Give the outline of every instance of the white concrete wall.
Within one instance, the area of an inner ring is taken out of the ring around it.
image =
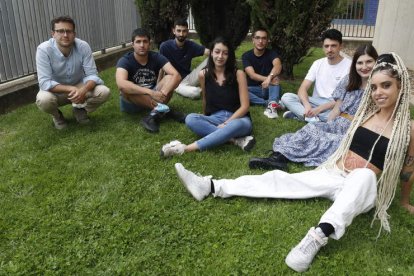
[[[406,66],[410,69],[414,70],[414,0],[380,0],[379,5],[374,37],[373,44],[379,53],[383,53],[392,51],[401,56]]]

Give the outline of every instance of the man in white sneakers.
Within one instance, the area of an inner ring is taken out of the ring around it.
[[[95,63],[93,58],[91,49],[88,43],[75,37],[75,24],[73,19],[67,16],[62,16],[51,20],[52,38],[40,44],[37,49],[36,56],[36,62],[38,79],[40,90],[37,95],[36,99],[36,103],[40,110],[52,115],[55,128],[60,129],[67,127],[67,123],[62,113],[57,107],[64,105],[72,104],[73,108],[73,114],[78,123],[84,124],[89,122],[88,112],[89,113],[94,111],[109,98],[110,92],[109,88],[103,85],[103,81],[99,78]]]
[[[342,78],[350,72],[351,60],[340,55],[342,47],[342,36],[341,32],[335,29],[329,29],[323,33],[321,39],[323,44],[322,47],[326,57],[316,60],[312,65],[298,90],[297,94],[291,93],[285,93],[281,100],[283,105],[289,110],[282,115],[285,118],[304,120],[309,122],[320,121],[326,122],[329,112],[333,107],[335,103],[332,97],[332,93]],[[314,82],[314,86],[313,95],[309,98],[308,91]]]
[[[242,61],[247,78],[250,102],[253,105],[261,105],[266,107],[264,114],[269,118],[274,118],[278,117],[277,110],[282,108],[279,104],[280,89],[278,76],[282,69],[281,61],[277,52],[267,48],[269,40],[269,35],[266,29],[258,29],[253,32],[252,40],[254,48],[246,52],[242,56]]]
[[[175,89],[177,93],[185,97],[196,99],[200,97],[201,89],[198,85],[198,73],[207,65],[207,58],[191,72],[191,62],[194,57],[203,56],[208,56],[209,52],[204,46],[187,39],[188,33],[188,22],[184,19],[179,19],[174,22],[174,27],[172,30],[175,38],[163,42],[160,46],[159,53],[167,58],[180,75],[182,80],[178,87]]]

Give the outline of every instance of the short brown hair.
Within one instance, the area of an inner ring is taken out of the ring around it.
[[[266,34],[269,39],[269,33],[265,28],[259,27],[255,29],[254,30],[252,34],[254,37],[258,31],[262,31],[266,33]]]
[[[52,31],[55,31],[55,25],[56,23],[65,22],[72,24],[73,28],[74,31],[75,29],[75,25],[74,21],[71,17],[67,16],[60,16],[51,20],[51,27]]]

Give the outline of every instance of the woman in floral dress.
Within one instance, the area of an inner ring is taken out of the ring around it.
[[[273,146],[273,151],[268,158],[251,158],[248,165],[252,168],[275,169],[287,170],[287,161],[302,163],[306,166],[318,166],[325,161],[338,147],[344,135],[349,127],[354,115],[357,110],[370,74],[375,64],[378,55],[374,47],[370,45],[364,45],[357,48],[353,57],[349,75],[345,76],[340,82],[333,93],[333,98],[336,102],[335,106],[330,113],[326,123],[322,122],[309,123],[295,133],[289,133],[275,139]]]

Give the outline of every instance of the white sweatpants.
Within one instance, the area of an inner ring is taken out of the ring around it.
[[[179,85],[175,90],[177,93],[185,97],[192,98],[192,99],[199,98],[201,93],[201,88],[197,86],[199,85],[199,81],[198,77],[199,73],[207,64],[208,58],[207,58],[202,62],[189,74],[183,79]]]
[[[324,213],[319,222],[330,223],[335,228],[335,232],[329,237],[336,239],[340,239],[343,235],[346,227],[350,225],[354,217],[360,214],[368,211],[375,206],[375,201],[377,193],[376,180],[376,176],[374,172],[369,169],[363,168],[354,170],[348,174],[339,170],[329,170],[323,168],[319,170],[305,171],[300,173],[290,174],[282,171],[276,170],[265,173],[261,175],[252,175],[242,176],[233,180],[226,179],[218,180],[213,180],[215,192],[213,196],[217,197],[246,196],[244,197],[264,198],[304,199],[317,197],[321,197],[329,199],[333,201],[332,206]]]

